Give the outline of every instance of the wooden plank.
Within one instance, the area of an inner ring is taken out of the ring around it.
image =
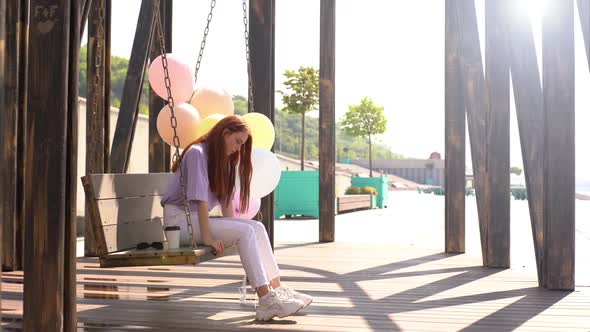
[[[28,141],[25,156],[25,190],[25,250],[24,273],[30,276],[44,276],[24,279],[24,329],[28,331],[60,331],[64,323],[64,231],[67,188],[66,180],[68,101],[68,66],[70,30],[70,0],[56,0],[49,4],[44,0],[30,0],[29,59],[27,109],[27,127],[26,134]]]
[[[160,111],[167,103],[153,91],[150,86],[149,93],[149,141],[148,139],[149,163],[148,168],[150,173],[169,172],[171,164],[170,150],[170,146],[162,140],[157,130],[157,118]],[[162,23],[165,51],[167,53],[172,53],[172,18],[173,0],[160,2],[160,19]],[[150,55],[150,63],[161,54],[159,37],[156,34],[152,40]]]
[[[461,75],[460,49],[459,40],[460,36],[459,29],[458,5],[461,0],[447,0],[445,4],[445,193],[445,252],[460,253],[465,252],[465,106],[464,86]]]
[[[2,27],[4,36],[1,47],[3,59],[1,63],[3,74],[2,85],[3,99],[0,103],[3,110],[0,114],[0,153],[3,157],[0,169],[0,185],[3,189],[0,193],[0,213],[3,217],[2,227],[2,267],[8,270],[16,270],[21,269],[21,234],[19,225],[22,221],[19,212],[19,157],[18,138],[22,124],[19,120],[20,106],[20,92],[22,85],[19,73],[22,62],[20,56],[20,45],[23,39],[22,32],[19,28],[22,8],[20,1],[13,1],[4,5],[3,11],[5,15]]]
[[[139,197],[105,200],[101,200],[97,201],[99,212],[101,217],[100,222],[102,226],[115,225],[119,223],[134,222],[144,221],[163,217],[163,209],[160,204],[160,196],[149,196],[147,197]]]
[[[84,188],[85,194],[86,216],[90,217],[89,218],[89,223],[87,226],[92,227],[92,234],[94,234],[96,255],[99,256],[103,256],[107,254],[106,243],[100,222],[100,214],[98,208],[96,197],[95,187],[92,181],[92,176],[84,176],[81,180]]]
[[[165,237],[161,218],[155,218],[146,222],[145,220],[126,223],[113,224],[106,226],[102,226],[102,232],[104,235],[107,253],[135,248],[138,243],[145,242],[151,243],[154,242],[161,242],[165,241]]]
[[[86,177],[88,182],[93,186],[94,194],[93,199],[109,199],[125,197],[135,197],[146,196],[163,195],[173,175],[170,173],[145,173],[123,174],[112,174],[94,174]]]
[[[267,116],[273,124],[275,120],[274,113],[274,96],[275,92],[274,77],[275,73],[274,60],[275,56],[274,49],[275,0],[249,0],[249,45],[251,64],[251,77],[253,93],[253,100],[249,100],[254,106],[254,110]],[[274,192],[262,198],[260,211],[262,215],[262,222],[267,230],[271,244],[274,248]]]
[[[487,162],[488,181],[486,185],[489,189],[486,234],[487,238],[482,243],[482,253],[484,266],[505,268],[510,267],[510,125],[510,96],[509,51],[504,19],[511,13],[507,10],[507,0],[498,0],[494,1],[486,1],[485,6],[485,77],[487,89],[489,96],[489,109],[487,119],[487,152],[485,157]]]
[[[6,4],[4,1],[0,1],[0,82],[2,82],[0,85],[0,104],[2,108],[6,107],[5,101],[6,81],[7,62],[6,59],[6,22]],[[0,192],[0,215],[5,216],[4,211],[5,198]],[[0,226],[0,239],[3,239],[3,230]],[[0,147],[3,147],[3,138],[0,138]],[[1,302],[2,288],[0,283],[0,304]],[[0,245],[0,257],[2,257],[3,249]],[[0,184],[4,188],[4,184],[0,179]],[[1,115],[0,117],[0,124],[3,123]],[[4,174],[0,174],[0,178],[4,178]],[[2,276],[2,272],[0,269],[0,281]],[[7,221],[3,218],[2,225]],[[0,321],[2,316],[0,311]]]
[[[562,0],[549,3],[552,16],[546,15],[543,21],[543,85],[544,107],[546,116],[545,155],[545,164],[544,229],[544,239],[545,245],[543,271],[545,275],[546,288],[575,290],[575,147],[575,70],[574,47],[574,0]]]
[[[588,64],[590,67],[590,0],[577,0],[577,4],[579,16],[579,18],[581,25],[583,38],[585,46]]]
[[[537,267],[539,285],[544,285],[541,261],[543,256],[544,248],[543,212],[544,182],[545,124],[540,76],[532,30],[528,15],[524,10],[517,11],[519,7],[514,7],[512,14],[506,17],[509,40],[510,56],[510,66],[521,145],[525,177]]]
[[[335,114],[335,31],[336,27],[335,18],[335,0],[322,0],[320,4],[320,63],[319,74],[320,78],[319,87],[319,174],[320,209],[319,224],[319,242],[331,242],[335,240],[335,166],[336,143],[335,130],[336,119]]]
[[[151,41],[153,34],[153,1],[149,0],[142,0],[140,11],[138,18],[135,36],[124,86],[119,115],[117,121],[110,157],[110,172],[115,173],[124,173],[127,171],[137,118],[139,110],[139,105],[145,72],[147,65]]]
[[[76,301],[76,284],[77,230],[77,192],[78,178],[77,174],[78,164],[78,121],[79,91],[78,84],[81,38],[80,34],[82,22],[81,2],[73,1],[70,6],[70,22],[68,67],[69,83],[67,98],[68,100],[66,156],[66,180],[64,243],[64,283],[63,288],[64,298],[63,327],[64,331],[76,331],[77,320]]]

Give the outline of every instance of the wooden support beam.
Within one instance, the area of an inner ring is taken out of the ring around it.
[[[253,96],[254,110],[267,116],[274,125],[274,77],[275,73],[274,60],[274,33],[275,11],[275,0],[249,0],[249,41],[250,49]],[[274,194],[273,193],[263,198],[261,204],[262,221],[265,226],[268,233],[271,244],[274,249]]]
[[[0,215],[2,219],[2,267],[7,270],[20,270],[22,266],[22,216],[20,212],[21,200],[19,196],[22,191],[21,171],[22,165],[22,152],[19,148],[19,136],[22,136],[21,95],[23,88],[20,73],[23,62],[21,56],[21,44],[24,39],[23,30],[20,29],[23,7],[22,1],[12,1],[4,4],[3,11],[5,15],[2,27],[4,36],[2,46],[3,60],[1,64],[4,71],[2,82],[2,90],[5,95],[1,104],[0,121],[0,153],[3,157],[1,162],[0,173]]]
[[[543,285],[542,267],[541,263],[544,251],[543,218],[544,176],[543,165],[545,151],[545,120],[543,106],[543,96],[537,59],[532,30],[528,15],[518,6],[509,8],[512,14],[507,16],[507,36],[509,36],[510,66],[521,145],[531,222],[537,267],[539,286]]]
[[[6,1],[0,1],[0,107],[5,108],[5,99],[6,83],[5,75],[7,66],[6,57],[6,43],[5,45],[6,37]],[[5,216],[3,207],[5,199],[1,192],[0,194],[0,216]],[[2,239],[3,231],[1,226],[0,229],[0,239]],[[3,249],[0,245],[0,257],[2,257]],[[0,283],[0,304],[1,302],[1,285]],[[0,125],[3,123],[2,118],[0,118]],[[2,274],[2,270],[0,270],[0,279]],[[3,224],[7,221],[3,219],[2,223]],[[5,183],[1,182],[2,186]],[[0,313],[0,319],[1,317],[1,311]],[[3,173],[1,176],[4,177]]]
[[[582,31],[586,52],[588,64],[590,67],[590,0],[577,0],[578,10]]]
[[[66,177],[65,217],[64,240],[64,298],[63,327],[64,331],[77,331],[76,291],[76,260],[77,238],[77,185],[80,181],[77,175],[78,155],[78,120],[79,92],[78,88],[79,60],[81,41],[80,35],[82,20],[81,2],[72,0],[70,12],[70,32],[68,73],[69,77],[67,118],[66,169],[65,173]]]
[[[125,81],[119,114],[114,135],[110,158],[110,172],[115,173],[124,173],[127,171],[139,109],[139,106],[145,72],[149,56],[149,50],[153,33],[153,0],[143,0],[140,9],[135,36],[132,49]]]
[[[149,93],[149,141],[148,145],[149,155],[149,173],[169,172],[171,160],[170,151],[170,146],[162,140],[157,130],[157,118],[160,111],[167,103],[153,91],[150,86]],[[160,1],[160,19],[162,22],[164,42],[166,53],[172,52],[172,18],[173,0]],[[161,54],[158,35],[153,35],[150,56],[150,63]]]
[[[461,72],[459,21],[459,12],[458,7],[460,0],[446,0],[445,5],[445,193],[445,251],[452,253],[465,253],[465,106],[464,87]]]
[[[108,172],[110,109],[110,44],[111,0],[94,0],[91,5],[88,23],[87,81],[86,130],[86,154],[85,169],[86,175]],[[84,239],[85,256],[97,256],[95,239],[89,217],[85,217]],[[90,216],[87,206],[85,216]]]
[[[322,0],[320,6],[320,46],[319,119],[319,185],[320,199],[319,236],[320,242],[333,242],[335,238],[335,121],[335,55],[335,0]]]
[[[30,8],[28,93],[27,100],[27,129],[25,134],[28,140],[25,153],[25,219],[25,243],[24,282],[23,329],[27,331],[60,331],[64,326],[64,300],[67,296],[63,293],[70,288],[64,286],[64,240],[68,187],[67,173],[68,151],[68,118],[70,114],[68,99],[69,79],[68,69],[71,28],[71,9],[72,1],[68,0],[30,0]]]
[[[487,149],[485,156],[488,178],[486,185],[489,189],[487,199],[487,225],[479,227],[487,229],[486,238],[482,243],[482,254],[484,266],[505,268],[510,267],[510,128],[510,85],[508,37],[505,30],[505,17],[510,14],[507,10],[507,0],[485,1],[485,77],[489,102],[489,107],[487,117],[487,139],[486,143]]]
[[[544,208],[544,252],[543,271],[547,288],[573,290],[575,286],[575,120],[575,76],[574,43],[574,0],[549,1],[547,10],[552,14],[544,16],[542,30],[543,92],[546,123],[544,170],[545,183]]]
[[[85,28],[90,10],[91,5],[93,1],[91,0],[79,0],[81,1],[80,8],[81,21],[80,28],[80,38],[82,39],[84,34]]]
[[[474,0],[459,1],[458,12],[459,23],[458,28],[460,51],[460,66],[463,78],[463,88],[465,92],[466,113],[468,122],[472,161],[480,232],[480,239],[482,246],[484,265],[487,265],[487,253],[489,252],[488,235],[490,224],[490,207],[489,203],[490,191],[486,160],[488,152],[486,141],[487,137],[487,119],[489,107],[489,99],[486,84],[484,78],[483,68],[475,9]]]

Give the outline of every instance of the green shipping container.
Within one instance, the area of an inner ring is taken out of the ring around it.
[[[315,218],[319,218],[319,171],[282,171],[280,181],[275,190],[274,203],[274,214],[276,220],[284,215],[299,215],[310,216]]]
[[[355,187],[359,187],[370,186],[376,189],[378,193],[377,196],[377,207],[382,208],[387,207],[388,201],[388,179],[385,175],[380,177],[351,177],[351,185]]]

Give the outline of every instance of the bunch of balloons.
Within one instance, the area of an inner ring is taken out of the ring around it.
[[[176,132],[180,142],[180,148],[184,148],[191,142],[205,134],[220,120],[226,116],[234,114],[234,106],[232,96],[223,89],[209,87],[193,88],[193,76],[191,67],[172,54],[166,54],[170,84],[170,93],[175,102],[174,111],[176,119]],[[247,113],[242,117],[251,130],[253,141],[252,161],[253,171],[250,192],[249,208],[243,214],[239,210],[240,193],[236,192],[233,201],[234,217],[252,219],[260,208],[261,198],[272,192],[278,184],[281,173],[279,162],[275,154],[270,151],[275,140],[275,133],[273,124],[265,115],[258,113]],[[149,66],[149,83],[154,92],[163,99],[168,100],[168,90],[165,84],[165,75],[162,63],[162,56],[157,56]],[[159,113],[157,120],[157,129],[160,136],[167,144],[174,146],[174,132],[172,126],[170,110],[167,104]],[[238,181],[236,188],[241,188]]]

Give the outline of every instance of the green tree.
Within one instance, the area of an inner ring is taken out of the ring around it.
[[[312,67],[300,67],[298,71],[287,70],[283,73],[286,79],[283,83],[287,91],[279,91],[282,95],[282,101],[285,106],[282,110],[290,114],[301,114],[301,147],[300,151],[301,161],[301,170],[304,170],[305,148],[305,113],[317,109],[319,101],[319,71]]]
[[[350,105],[348,110],[341,122],[340,125],[346,135],[353,137],[361,137],[367,139],[369,146],[369,165],[370,177],[372,177],[372,138],[376,135],[383,134],[386,130],[387,121],[384,115],[384,107],[375,105],[373,101],[368,97],[364,97],[359,105]]]

